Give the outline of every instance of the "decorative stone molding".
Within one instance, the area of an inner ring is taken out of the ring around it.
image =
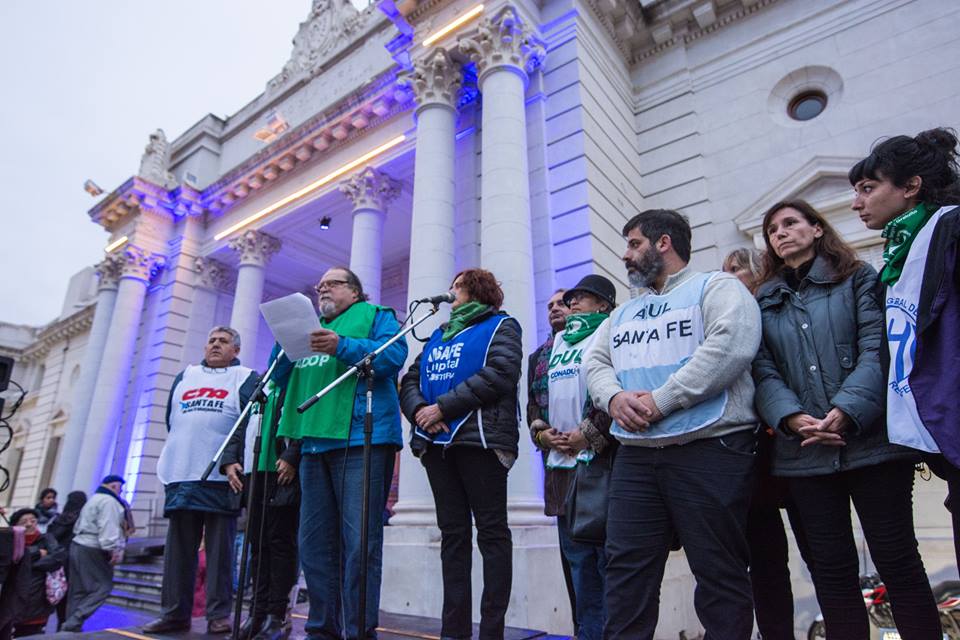
[[[227,291],[231,284],[231,271],[228,266],[212,258],[200,256],[194,259],[195,286],[206,289],[217,291]]]
[[[409,87],[413,92],[418,105],[417,111],[434,104],[456,109],[458,104],[463,82],[461,65],[452,60],[447,50],[438,46],[423,58],[413,62],[413,69],[397,79],[398,84]]]
[[[137,176],[167,189],[173,189],[177,184],[175,177],[169,172],[170,160],[170,152],[169,145],[163,130],[159,128],[149,135],[148,143],[141,158],[140,166]]]
[[[117,289],[124,262],[124,257],[119,254],[112,254],[107,256],[99,263],[95,267],[95,271],[99,279],[98,290]]]
[[[59,343],[89,331],[92,325],[96,304],[91,304],[63,319],[55,321],[39,329],[35,341],[21,350],[16,357],[24,363],[40,361],[46,357]]]
[[[122,254],[118,255],[122,262],[120,278],[128,278],[141,280],[148,283],[166,266],[166,257],[146,250],[132,244],[127,244]]]
[[[402,182],[373,167],[368,167],[339,184],[339,190],[352,201],[355,210],[366,209],[385,211],[388,204],[399,196],[402,185]]]
[[[408,109],[413,101],[413,93],[409,86],[398,84],[394,70],[389,70],[358,89],[343,97],[335,107],[325,110],[284,134],[283,138],[263,149],[204,189],[202,200],[206,209],[218,215],[257,189],[256,184],[262,185],[298,170],[351,142]],[[244,188],[237,192],[237,186],[243,184]]]
[[[297,34],[293,40],[294,47],[290,59],[285,65],[280,73],[269,81],[267,86],[268,92],[276,92],[296,80],[312,77],[324,69],[325,64],[357,39],[369,24],[384,17],[376,9],[375,3],[362,12],[357,10],[349,0],[313,0],[311,12],[307,19],[301,23]]]
[[[476,31],[459,39],[459,50],[477,64],[478,76],[482,85],[483,76],[492,71],[504,67],[523,71],[525,76],[541,64],[545,56],[545,46],[530,27],[526,25],[514,7],[508,4],[491,17],[486,16],[482,18]]]
[[[280,249],[281,243],[277,238],[256,230],[249,229],[229,241],[229,247],[240,254],[240,265],[265,266],[274,253]]]

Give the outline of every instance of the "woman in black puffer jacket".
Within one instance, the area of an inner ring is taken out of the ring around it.
[[[470,638],[472,625],[470,569],[472,552],[471,514],[476,522],[478,546],[483,558],[484,587],[481,602],[480,639],[503,638],[505,613],[509,602],[512,574],[512,539],[507,523],[507,472],[517,457],[519,432],[517,391],[522,362],[521,329],[518,322],[500,310],[504,295],[492,272],[472,268],[456,275],[451,290],[455,297],[450,322],[436,330],[401,382],[401,410],[414,427],[411,446],[426,468],[435,500],[438,524],[442,532],[441,549],[444,594],[441,635],[445,638]]]
[[[54,607],[46,598],[46,577],[48,573],[62,568],[66,558],[66,550],[58,544],[56,539],[51,533],[41,533],[38,524],[38,514],[36,510],[27,508],[16,511],[10,519],[11,526],[20,526],[24,528],[27,548],[31,563],[31,573],[29,595],[27,606],[14,618],[13,637],[20,637],[41,634]]]
[[[933,640],[941,635],[936,607],[920,555],[913,527],[912,498],[914,451],[888,443],[884,420],[884,379],[879,358],[884,319],[874,292],[876,271],[862,262],[818,212],[804,201],[780,202],[765,213],[762,227],[768,250],[764,257],[764,280],[756,293],[763,321],[763,339],[753,367],[757,409],[763,421],[776,429],[772,473],[787,478],[789,494],[795,504],[809,548],[808,560],[829,640],[868,640],[869,625],[859,586],[859,556],[852,529],[849,505],[852,500],[880,577],[887,586],[899,632],[905,640]]]

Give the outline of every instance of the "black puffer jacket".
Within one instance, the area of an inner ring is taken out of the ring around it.
[[[864,467],[892,460],[916,458],[910,450],[889,443],[885,425],[885,376],[880,364],[879,353],[883,331],[883,313],[873,292],[877,272],[865,263],[851,277],[841,280],[825,258],[817,257],[795,292],[779,275],[762,285],[757,294],[762,316],[763,340],[753,365],[753,375],[756,385],[756,407],[763,420],[776,429],[772,473],[781,476],[816,476]],[[816,445],[800,448],[801,438],[786,428],[783,419],[795,413],[802,412],[822,419],[833,406],[840,409],[852,420],[843,447]]]
[[[493,336],[484,366],[453,389],[438,398],[437,403],[445,419],[452,420],[474,411],[460,428],[451,446],[462,445],[491,448],[517,453],[519,426],[518,388],[523,358],[522,331],[518,321],[507,316]],[[420,364],[423,353],[421,352],[401,380],[400,398],[402,411],[411,424],[418,409],[428,405],[420,390]],[[411,435],[411,447],[415,455],[420,456],[429,444],[422,438]],[[473,320],[470,325],[479,323],[498,313],[492,308]],[[480,430],[481,421],[483,429],[482,437]]]
[[[49,603],[46,597],[46,573],[62,568],[67,558],[67,549],[59,545],[55,537],[51,533],[41,534],[33,544],[26,547],[31,559],[30,595],[26,609],[17,616],[16,621],[32,621],[49,615],[56,606]],[[46,553],[41,555],[41,549]]]

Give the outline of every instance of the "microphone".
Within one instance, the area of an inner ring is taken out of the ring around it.
[[[424,303],[429,303],[435,305],[442,303],[451,303],[455,301],[455,296],[452,292],[447,292],[440,295],[418,299],[417,302]]]

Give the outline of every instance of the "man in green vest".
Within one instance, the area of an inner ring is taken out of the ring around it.
[[[300,480],[302,489],[299,539],[300,557],[311,604],[305,630],[310,638],[373,638],[377,626],[382,568],[383,523],[382,517],[392,478],[396,451],[403,447],[396,377],[407,357],[407,343],[400,339],[376,357],[374,364],[372,456],[370,470],[370,503],[367,594],[364,632],[358,632],[358,617],[361,508],[363,476],[362,452],[366,386],[354,377],[343,383],[301,415],[295,410],[302,402],[332,382],[366,354],[378,348],[401,329],[393,310],[368,303],[358,276],[345,267],[330,268],[315,287],[322,328],[309,336],[313,354],[294,363],[282,358],[273,380],[287,389],[277,435],[301,440]]]

